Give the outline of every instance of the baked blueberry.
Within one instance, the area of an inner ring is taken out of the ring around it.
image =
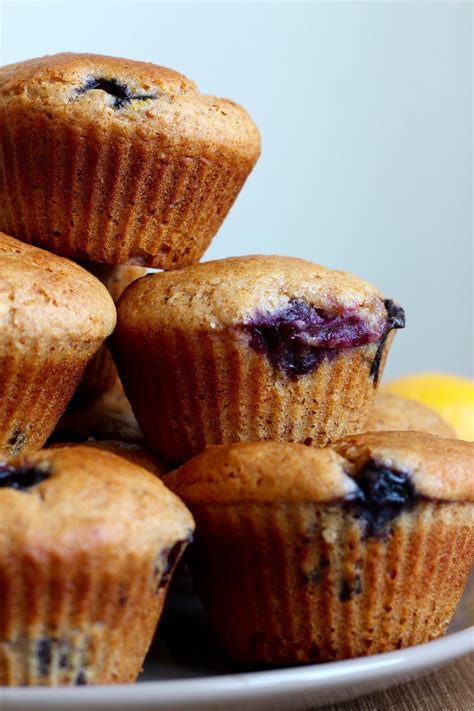
[[[357,476],[356,481],[359,489],[354,498],[355,503],[354,515],[363,523],[365,537],[385,537],[389,532],[391,522],[405,509],[411,508],[417,499],[417,495],[408,473],[376,464],[371,460]]]
[[[351,600],[352,597],[361,593],[362,589],[361,579],[360,575],[356,575],[354,578],[348,579],[343,579],[339,595],[339,601],[344,602]]]
[[[192,541],[192,535],[188,538],[177,542],[170,548],[166,548],[160,553],[159,557],[161,565],[157,566],[156,571],[156,575],[160,575],[160,570],[162,570],[157,590],[157,592],[168,585],[171,574],[177,561],[181,556],[184,550]],[[162,569],[163,562],[164,560],[164,566]]]
[[[38,672],[40,676],[45,676],[49,674],[51,661],[52,657],[52,649],[51,640],[48,638],[42,638],[38,641],[36,653],[38,660]]]
[[[250,334],[250,346],[258,352],[267,356],[274,366],[284,371],[288,376],[293,378],[313,372],[324,359],[330,359],[336,354],[338,349],[363,345],[375,341],[380,337],[381,327],[376,328],[363,319],[355,312],[348,311],[332,315],[307,303],[291,300],[287,307],[272,314],[259,314],[243,328]]]
[[[86,676],[84,670],[80,670],[75,680],[75,684],[76,686],[81,685],[87,685],[87,681]]]
[[[380,372],[380,366],[387,338],[390,332],[395,329],[401,329],[405,327],[405,313],[403,308],[388,298],[384,303],[387,313],[387,320],[384,332],[380,338],[377,350],[371,365],[370,372],[370,376],[373,380],[375,386],[378,383]]]
[[[116,79],[107,79],[102,77],[98,78],[90,77],[82,87],[76,90],[76,97],[91,90],[101,90],[114,97],[113,108],[118,110],[129,104],[134,100],[140,100],[153,99],[157,98],[157,94],[132,94],[126,84]]]
[[[49,478],[51,471],[50,467],[43,462],[38,466],[24,466],[16,467],[12,465],[4,464],[0,464],[0,488],[11,488],[17,490],[26,490],[35,486]]]

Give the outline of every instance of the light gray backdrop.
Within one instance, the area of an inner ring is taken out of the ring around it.
[[[3,0],[1,60],[3,64],[58,51],[86,51],[142,59],[178,69],[195,80],[203,92],[230,97],[246,106],[262,131],[263,155],[205,258],[250,253],[280,253],[301,256],[332,267],[347,269],[370,280],[406,307],[408,326],[396,339],[387,371],[390,376],[421,370],[444,370],[468,375],[472,366],[472,8],[471,2],[252,2],[222,3],[103,2],[30,2]]]

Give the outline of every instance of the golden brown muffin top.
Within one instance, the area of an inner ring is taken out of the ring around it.
[[[402,432],[380,432],[353,436],[321,449],[290,443],[260,442],[210,446],[164,479],[166,484],[189,504],[225,504],[249,502],[286,503],[306,502],[323,503],[357,500],[368,478],[380,476],[383,485],[390,486],[391,473],[401,474],[402,484],[408,479],[414,496],[447,501],[474,501],[474,485],[473,466],[474,444],[453,440],[444,440],[424,433]]]
[[[171,151],[176,148],[181,155],[196,155],[216,159],[224,155],[234,154],[242,161],[253,165],[260,152],[259,133],[246,111],[230,100],[201,95],[193,82],[177,72],[154,64],[93,54],[62,53],[33,59],[0,68],[0,104],[14,105],[24,111],[47,114],[55,120],[95,122],[97,129],[113,128],[116,138],[120,141],[120,134],[133,132],[137,139],[141,136],[145,143],[151,140],[157,141],[164,150]]]
[[[0,548],[31,546],[31,556],[48,553],[83,550],[90,553],[94,548],[123,546],[138,554],[152,547],[158,552],[160,548],[188,538],[194,527],[192,516],[182,502],[164,486],[158,478],[140,467],[110,452],[84,446],[70,446],[17,456],[0,466]],[[26,488],[12,489],[12,481],[21,486],[26,484]],[[38,483],[28,486],[33,478]]]
[[[75,263],[38,248],[23,243],[0,232],[0,343],[14,339],[15,346],[19,348],[23,342],[29,338],[54,340],[59,338],[66,343],[65,338],[83,341],[107,337],[113,331],[116,320],[116,313],[113,301],[106,288],[93,276]]]
[[[344,473],[344,460],[329,448],[319,449],[293,443],[263,441],[225,445],[210,445],[202,452],[191,459],[180,468],[165,476],[164,482],[184,500],[194,504],[222,504],[255,501],[263,502],[284,501],[289,503],[310,500],[317,502],[324,502],[351,496],[357,489],[355,482]]]
[[[367,282],[346,272],[334,270],[294,257],[252,255],[211,261],[186,267],[176,271],[150,274],[128,287],[118,304],[119,324],[126,324],[127,330],[138,333],[144,329],[153,334],[154,326],[159,330],[176,327],[193,331],[200,330],[213,331],[250,322],[259,314],[263,315],[278,312],[296,301],[324,311],[330,315],[357,314],[375,333],[374,341],[382,335],[387,316],[383,298],[378,290]]]
[[[381,431],[415,431],[424,432],[441,437],[456,439],[456,433],[444,419],[436,412],[423,403],[390,393],[378,393],[365,426],[366,432]]]
[[[100,74],[106,79],[116,78],[116,73],[120,72],[120,78],[138,93],[150,93],[153,88],[157,87],[169,97],[190,92],[198,92],[194,82],[174,70],[150,63],[89,53],[60,53],[30,59],[0,67],[0,92],[4,95],[22,94],[25,90],[32,95],[60,98],[62,89],[83,79],[89,74]]]

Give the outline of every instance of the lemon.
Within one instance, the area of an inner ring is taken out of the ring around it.
[[[442,373],[421,373],[403,377],[392,381],[382,386],[381,390],[422,402],[438,412],[454,429],[459,437],[465,440],[474,441],[474,381],[470,379]]]

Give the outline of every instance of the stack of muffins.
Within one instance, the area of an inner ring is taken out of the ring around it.
[[[402,308],[356,276],[291,257],[251,256],[198,263],[259,157],[259,133],[247,113],[232,101],[201,95],[192,81],[173,71],[149,64],[93,55],[60,54],[0,68],[0,558],[0,685],[43,685],[127,682],[137,678],[159,618],[172,572],[194,533],[187,560],[216,638],[229,658],[242,663],[292,664],[372,654],[429,640],[444,633],[462,592],[474,554],[472,444],[457,440],[447,425],[428,409],[394,396],[375,396],[395,330],[406,325]],[[147,275],[147,267],[165,270]]]

